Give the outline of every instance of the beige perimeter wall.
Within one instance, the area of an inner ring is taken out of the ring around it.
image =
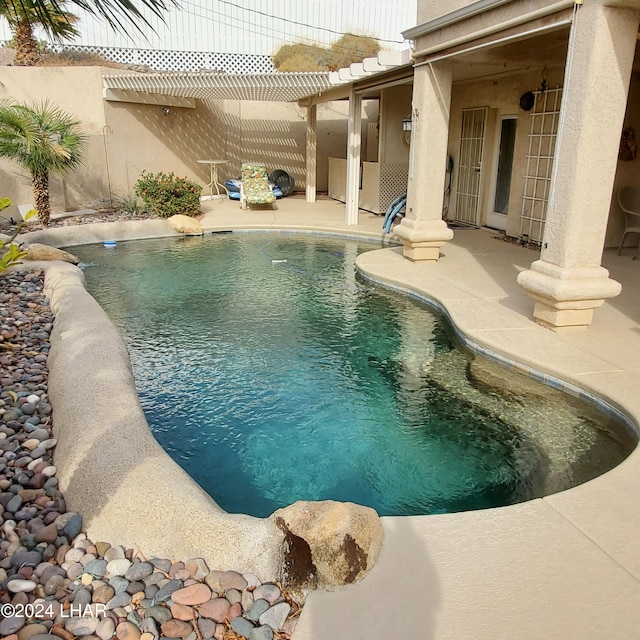
[[[118,197],[132,192],[135,183],[142,170],[173,172],[205,184],[209,181],[209,167],[196,162],[200,159],[228,159],[230,163],[221,167],[219,173],[221,180],[238,176],[242,161],[264,161],[269,172],[282,168],[294,177],[297,190],[305,190],[306,110],[294,103],[262,103],[243,101],[196,101],[196,108],[171,107],[170,115],[164,115],[162,106],[103,101],[102,74],[114,71],[97,67],[58,67],[34,68],[0,67],[0,97],[29,103],[47,100],[77,117],[87,135],[88,145],[83,166],[63,179],[51,175],[50,189],[53,213],[88,207],[110,206]],[[327,191],[329,156],[345,156],[348,102],[332,102],[317,107],[317,152],[318,164],[317,187],[319,191]],[[17,204],[33,202],[29,175],[12,161],[0,160],[0,197],[9,197]]]

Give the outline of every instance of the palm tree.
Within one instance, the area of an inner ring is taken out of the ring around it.
[[[133,0],[67,0],[72,4],[97,16],[104,19],[115,30],[127,34],[127,22],[140,31],[139,22],[150,26],[148,21]],[[0,0],[0,15],[4,15],[13,6],[17,6],[31,8],[37,14],[39,23],[45,26],[52,26],[53,20],[49,10],[49,4],[58,10],[64,0]],[[163,13],[171,6],[177,6],[176,0],[140,0],[137,4],[147,9],[153,14],[161,18]]]
[[[14,61],[17,66],[32,66],[38,63],[41,57],[37,42],[33,33],[33,27],[40,25],[50,37],[56,40],[68,39],[79,35],[78,30],[73,26],[77,19],[75,15],[65,10],[63,6],[65,0],[59,0],[55,4],[50,0],[43,0],[43,5],[47,12],[48,17],[46,21],[41,20],[32,0],[6,0],[7,8],[4,12],[0,6],[0,14],[6,18],[13,33],[16,51]]]
[[[47,226],[50,220],[49,173],[53,172],[59,175],[64,175],[81,163],[86,143],[86,138],[79,128],[79,122],[70,115],[46,101],[39,105],[29,106],[3,100],[0,104],[0,156],[14,160],[23,168],[30,172],[38,216],[42,224]]]

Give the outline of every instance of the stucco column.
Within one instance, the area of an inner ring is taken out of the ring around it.
[[[361,122],[362,96],[356,93],[352,89],[349,101],[349,110],[347,144],[346,212],[346,223],[349,225],[357,225],[358,221],[361,148]]]
[[[442,209],[445,180],[452,82],[451,66],[448,62],[421,65],[415,68],[412,104],[412,128],[406,213],[404,219],[394,230],[404,246],[404,256],[413,261],[436,261],[439,256],[439,248],[453,237],[453,232],[442,219]]]
[[[306,150],[306,201],[313,204],[316,200],[317,172],[317,106],[314,104],[308,106],[307,111]]]
[[[581,6],[577,5],[571,29],[565,75],[564,89],[541,255],[528,270],[519,274],[518,281],[534,299],[534,317],[541,323],[551,327],[585,326],[591,323],[594,308],[601,306],[605,299],[617,296],[621,289],[620,284],[610,279],[608,271],[600,266],[614,180],[619,145],[637,36],[639,11],[604,6],[601,2],[592,0]]]

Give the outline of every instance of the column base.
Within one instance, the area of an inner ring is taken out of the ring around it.
[[[532,296],[536,300],[534,306],[533,316],[538,323],[551,329],[557,329],[569,327],[580,328],[585,328],[592,323],[593,315],[593,308],[585,309],[558,309],[552,304],[548,304]],[[601,306],[604,301],[603,299],[597,306]]]
[[[416,262],[436,262],[440,256],[440,247],[453,238],[453,231],[447,227],[446,223],[442,220],[422,221],[418,222],[410,219],[404,218],[400,224],[396,226],[394,232],[403,245],[403,255],[406,259]]]
[[[616,297],[621,292],[621,285],[608,277],[608,271],[602,267],[586,268],[564,268],[540,259],[531,265],[531,269],[520,273],[516,281],[524,288],[535,301],[533,315],[535,320],[548,328],[557,329],[572,327],[586,327],[592,323],[594,309],[600,307],[606,299]]]
[[[403,257],[414,262],[435,262],[439,259],[440,253],[439,249],[444,243],[412,243],[405,240],[401,239],[403,246]]]

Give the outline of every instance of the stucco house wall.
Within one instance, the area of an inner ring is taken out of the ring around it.
[[[434,19],[472,4],[477,0],[420,0],[417,5],[417,25]]]
[[[209,166],[196,163],[198,159],[225,157],[226,143],[226,126],[220,104],[197,101],[195,108],[171,107],[169,115],[164,115],[162,106],[103,101],[108,128],[104,136],[104,143],[107,153],[112,192],[120,196],[134,191],[133,186],[142,171],[152,172],[171,171],[180,176],[185,176],[205,184],[209,181]]]
[[[500,115],[515,115],[517,119],[513,169],[507,221],[507,236],[520,237],[520,218],[530,130],[530,113],[522,110],[519,105],[520,96],[527,91],[538,89],[541,81],[541,74],[536,70],[528,73],[490,81],[454,83],[452,93],[449,145],[449,154],[454,160],[454,167],[458,166],[458,160],[463,109],[483,107],[489,107],[486,126],[483,170],[479,217],[479,224],[484,224],[492,206],[495,180],[496,147],[499,143]],[[618,187],[628,185],[640,185],[640,157],[632,161],[618,161],[615,184],[605,242],[605,247],[618,247],[624,227],[624,217],[616,202],[615,192]],[[640,146],[640,72],[632,76],[624,127],[633,127]],[[564,69],[548,69],[546,76],[550,88],[563,87]],[[457,174],[454,169],[451,199],[449,206],[449,217],[455,217],[457,184]]]
[[[402,120],[411,115],[412,85],[401,85],[383,89],[381,93],[380,126],[380,150],[379,157],[381,163],[397,164],[409,162],[409,147],[404,144],[402,138]]]
[[[296,190],[304,190],[306,183],[306,109],[294,103],[241,101],[226,100],[222,106],[227,135],[224,158],[229,159],[229,163],[220,168],[220,174],[235,178],[239,176],[242,162],[251,161],[265,162],[268,172],[278,169],[286,170],[296,181]],[[328,157],[342,157],[345,153],[347,129],[348,102],[335,101],[317,105],[317,191],[326,191],[328,187]],[[363,111],[363,131],[366,131],[368,119]]]
[[[479,225],[485,225],[488,212],[492,209],[495,181],[495,165],[497,161],[497,148],[499,144],[500,116],[517,116],[516,136],[507,222],[507,234],[516,237],[520,235],[520,219],[530,128],[530,113],[521,109],[519,105],[520,96],[524,93],[539,88],[541,81],[541,73],[537,70],[508,77],[486,81],[462,82],[454,83],[452,93],[448,152],[454,162],[454,169],[449,207],[449,218],[455,218],[460,141],[463,109],[488,107],[485,131],[479,211]],[[562,85],[563,69],[547,70],[546,76],[550,89]]]

